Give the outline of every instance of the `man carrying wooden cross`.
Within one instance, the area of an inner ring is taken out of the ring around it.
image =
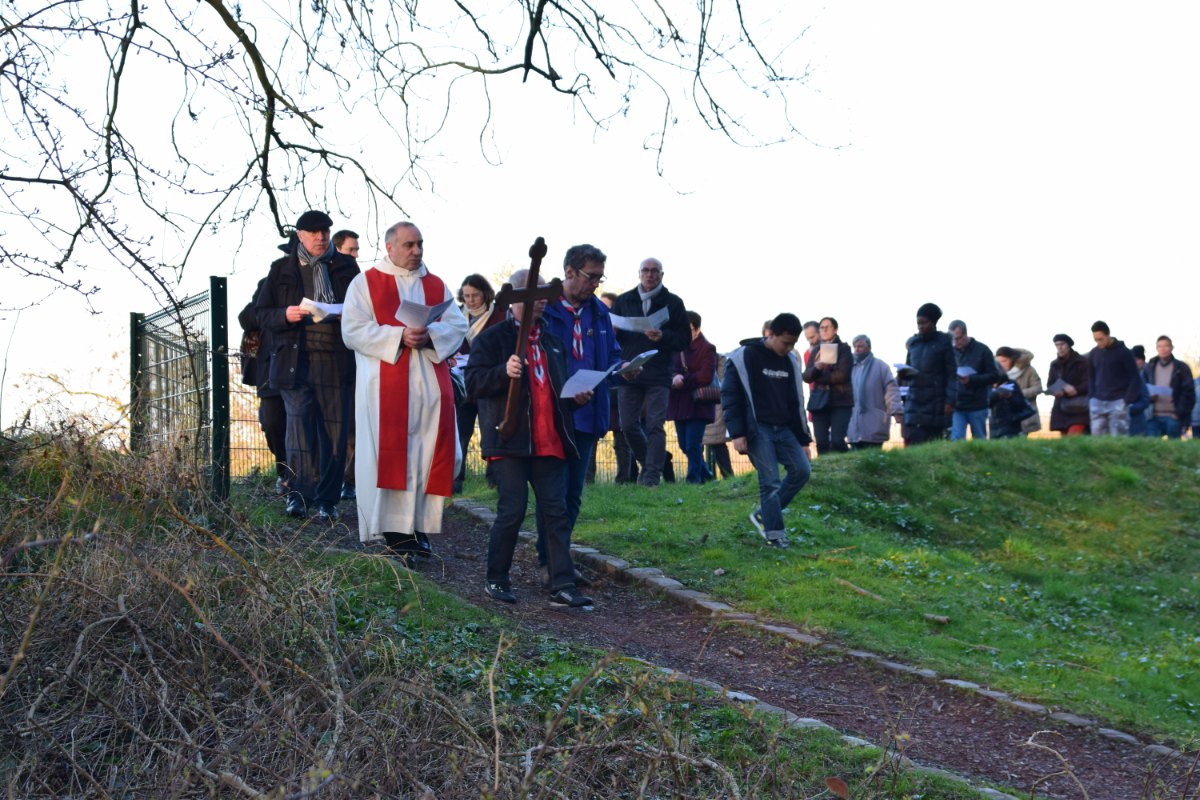
[[[570,527],[565,502],[565,461],[577,455],[572,418],[573,409],[590,401],[593,391],[586,390],[569,399],[559,398],[567,376],[564,344],[545,328],[541,317],[548,300],[557,298],[560,286],[547,287],[536,277],[540,259],[536,255],[531,269],[515,272],[498,299],[507,294],[514,300],[507,320],[484,331],[474,340],[465,375],[468,396],[479,405],[482,456],[491,463],[498,490],[497,513],[490,532],[485,591],[493,600],[516,603],[509,574],[519,530],[526,511],[530,486],[545,524],[551,605],[574,607],[591,606],[592,600],[578,591],[570,549]],[[522,349],[518,343],[526,329],[520,324],[528,314],[528,341]]]

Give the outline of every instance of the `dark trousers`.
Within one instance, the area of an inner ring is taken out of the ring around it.
[[[287,420],[286,408],[282,397],[277,394],[259,397],[258,418],[269,449],[276,462],[275,469],[278,478],[289,480],[290,476],[287,466],[286,436]]]
[[[847,452],[849,448],[846,437],[853,409],[849,407],[829,407],[816,411],[811,411],[811,418],[813,425],[813,437],[819,454],[824,454],[831,451],[838,452]]]
[[[333,353],[301,353],[298,366],[299,375],[295,388],[280,390],[287,414],[286,440],[287,462],[293,476],[289,482],[289,490],[301,495],[306,503],[318,502],[333,505],[339,501],[344,478],[347,442],[349,433],[348,418],[353,412],[353,383],[343,381],[340,355]]]
[[[854,450],[878,449],[882,449],[883,443],[879,442],[860,441],[851,443]]]
[[[462,454],[462,464],[455,480],[460,483],[465,480],[466,473],[467,455],[469,443],[474,433],[478,411],[477,405],[464,399],[456,405],[456,413],[458,432]]]
[[[568,548],[570,543],[570,536],[580,512],[583,492],[589,465],[592,461],[598,437],[590,433],[576,430],[575,435],[576,447],[580,457],[566,459],[564,474],[565,503],[568,525]],[[544,566],[547,562],[546,535],[546,522],[544,517],[542,503],[536,505],[535,514],[537,529],[537,541],[536,546],[539,564]]]
[[[524,458],[500,458],[491,462],[498,492],[496,516],[491,527],[488,550],[486,581],[511,586],[509,575],[520,527],[527,509],[529,488],[532,487],[539,512],[545,527],[546,562],[550,575],[549,586],[551,590],[574,587],[574,567],[570,554],[570,530],[565,499],[565,480],[566,462],[555,457],[534,457]]]
[[[670,389],[666,386],[650,386],[631,385],[618,387],[618,395],[621,427],[634,458],[642,466],[638,481],[642,485],[657,486],[663,478],[664,463],[666,459],[666,441],[665,426]]]
[[[709,470],[714,475],[718,473],[724,479],[732,478],[734,474],[727,442],[705,445],[706,458]]]
[[[907,425],[905,429],[906,433],[906,445],[915,445],[931,441],[946,439],[946,428],[938,426]]]

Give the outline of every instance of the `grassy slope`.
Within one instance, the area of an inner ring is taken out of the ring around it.
[[[797,543],[785,552],[764,548],[745,518],[758,496],[753,475],[700,487],[667,484],[656,490],[610,485],[589,486],[574,540],[668,572],[723,599],[836,636],[841,640],[1077,711],[1094,714],[1112,723],[1188,740],[1200,733],[1200,694],[1195,676],[1200,673],[1200,481],[1200,447],[1189,442],[1078,439],[936,444],[921,448],[827,458],[815,464],[813,478],[785,518]],[[855,592],[838,578],[882,597],[882,602]],[[950,624],[930,622],[925,614],[948,616]]]

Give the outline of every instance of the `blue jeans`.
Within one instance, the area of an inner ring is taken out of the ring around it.
[[[580,457],[576,459],[567,459],[564,473],[565,505],[568,522],[568,547],[570,533],[573,529],[581,508],[583,490],[586,480],[588,469],[598,438],[593,434],[576,430],[575,435],[576,446]],[[546,526],[540,501],[535,508],[537,535],[536,546],[539,564],[544,566],[547,562],[546,541]]]
[[[954,410],[952,417],[950,440],[955,441],[965,439],[968,426],[974,439],[982,440],[987,438],[986,426],[989,414],[989,409],[985,408],[976,410],[966,411]]]
[[[1165,435],[1168,439],[1180,439],[1183,432],[1183,427],[1177,418],[1166,416],[1154,416],[1148,421],[1145,435],[1155,438],[1160,438]]]
[[[703,439],[705,429],[708,423],[701,419],[675,420],[676,433],[680,448],[688,459],[686,482],[698,484],[715,478],[705,462]]]
[[[547,554],[551,590],[574,586],[574,567],[570,554],[570,533],[564,497],[564,482],[565,462],[558,458],[537,456],[524,458],[502,458],[492,461],[497,487],[497,513],[490,532],[485,580],[511,587],[509,574],[521,524],[526,514],[529,487],[533,488],[538,511],[545,521]]]
[[[778,538],[784,531],[782,511],[809,480],[811,469],[807,456],[790,428],[784,426],[764,425],[760,424],[754,436],[748,439],[749,458],[758,475],[761,515],[769,538]],[[782,464],[785,470],[785,476],[781,483],[779,469]]]

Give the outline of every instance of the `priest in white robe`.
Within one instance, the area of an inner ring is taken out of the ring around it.
[[[406,325],[395,317],[402,301],[431,307],[453,297],[443,281],[428,271],[423,261],[423,241],[419,229],[408,221],[391,226],[384,236],[387,256],[355,278],[347,291],[342,318],[342,338],[356,356],[355,414],[357,433],[355,472],[360,541],[385,540],[391,550],[411,564],[413,554],[429,555],[432,551],[427,534],[440,532],[445,498],[452,495],[452,483],[462,456],[456,429],[454,399],[447,360],[460,348],[468,323],[454,302],[449,304],[440,317],[426,326]]]

